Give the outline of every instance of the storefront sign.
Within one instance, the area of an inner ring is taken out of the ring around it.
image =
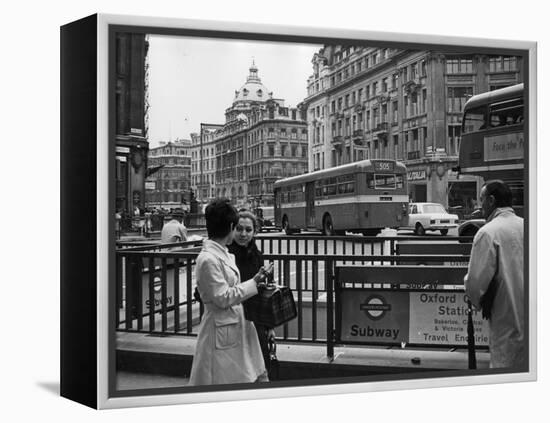
[[[131,153],[130,152],[130,148],[126,147],[122,147],[118,146],[116,148],[116,153],[127,154]]]
[[[424,170],[421,170],[417,171],[410,171],[407,173],[407,177],[408,181],[423,180],[427,179],[426,178],[426,171]]]
[[[487,137],[484,138],[484,161],[491,161],[515,159],[523,159],[524,155],[524,140],[523,133],[514,133],[510,134],[505,134]]]

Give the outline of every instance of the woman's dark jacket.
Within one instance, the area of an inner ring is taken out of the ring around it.
[[[263,255],[256,245],[253,238],[250,243],[245,247],[241,246],[234,241],[228,247],[229,252],[235,255],[236,263],[241,275],[241,281],[246,281],[254,277],[264,263],[263,260]]]

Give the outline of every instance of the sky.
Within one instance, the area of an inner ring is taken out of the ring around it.
[[[225,124],[225,110],[232,105],[235,94],[245,83],[253,60],[258,70],[258,75],[262,82],[273,94],[274,98],[284,99],[286,107],[294,107],[307,96],[307,79],[313,72],[312,61],[313,55],[323,46],[311,44],[268,42],[257,42],[237,40],[149,35],[150,44],[148,56],[149,66],[149,141],[151,149],[158,146],[160,141],[170,141],[178,138],[191,139],[190,134],[194,132],[200,132],[200,123]]]

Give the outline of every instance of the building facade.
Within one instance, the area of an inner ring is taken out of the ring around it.
[[[262,83],[258,75],[258,69],[253,62],[249,70],[249,74],[245,83],[236,93],[232,104],[225,112],[225,123],[221,125],[202,124],[200,134],[192,134],[193,144],[192,178],[198,194],[197,198],[204,203],[215,197],[225,197],[231,199],[232,203],[240,207],[269,206],[273,204],[273,183],[278,179],[307,172],[308,149],[307,128],[305,118],[300,109],[286,107],[283,99],[277,99]]]
[[[147,130],[147,91],[148,69],[147,59],[148,43],[145,34],[127,33],[116,32],[116,83],[115,92],[116,98],[115,135],[116,161],[115,165],[116,191],[115,209],[132,215],[135,209],[143,210],[145,206],[145,181],[147,170],[147,155],[148,151]]]
[[[310,142],[309,155],[310,171],[331,167],[357,160],[376,158],[387,158],[403,161],[408,169],[409,195],[412,201],[433,201],[448,207],[461,207],[471,210],[478,196],[482,181],[476,177],[460,175],[459,179],[452,169],[457,165],[461,128],[462,108],[471,95],[523,82],[522,57],[497,56],[473,54],[452,54],[436,51],[414,51],[386,48],[343,46],[324,46],[313,58],[313,73],[308,80],[308,96],[304,101],[307,111],[307,120]]]
[[[200,132],[191,134],[192,142],[192,158],[191,163],[192,167],[191,176],[192,181],[191,185],[197,199],[201,203],[206,204],[215,197],[215,166],[216,162],[215,157],[215,133],[224,126],[220,124],[213,124],[201,123]]]
[[[177,208],[188,209],[190,199],[191,181],[191,149],[192,145],[190,140],[179,139],[169,142],[160,142],[160,146],[149,150],[148,157],[148,165],[149,173],[145,183],[146,193],[146,208],[162,208],[166,209]]]

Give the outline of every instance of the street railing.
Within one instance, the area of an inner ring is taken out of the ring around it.
[[[408,250],[401,248],[409,242],[419,242],[419,237],[374,237],[266,236],[257,239],[258,246],[264,253],[264,260],[274,262],[275,283],[290,287],[294,293],[298,312],[297,318],[276,329],[276,338],[289,342],[326,343],[329,357],[333,351],[335,331],[335,267],[343,265],[388,266],[422,263],[467,263],[469,254],[401,254]],[[196,284],[194,266],[201,247],[201,240],[167,245],[154,244],[132,247],[124,243],[116,252],[116,259],[115,320],[116,330],[161,335],[179,335],[196,336],[203,311],[202,305],[193,295]],[[457,242],[459,237],[421,237],[422,244],[430,240]],[[360,287],[369,286],[363,282]]]

